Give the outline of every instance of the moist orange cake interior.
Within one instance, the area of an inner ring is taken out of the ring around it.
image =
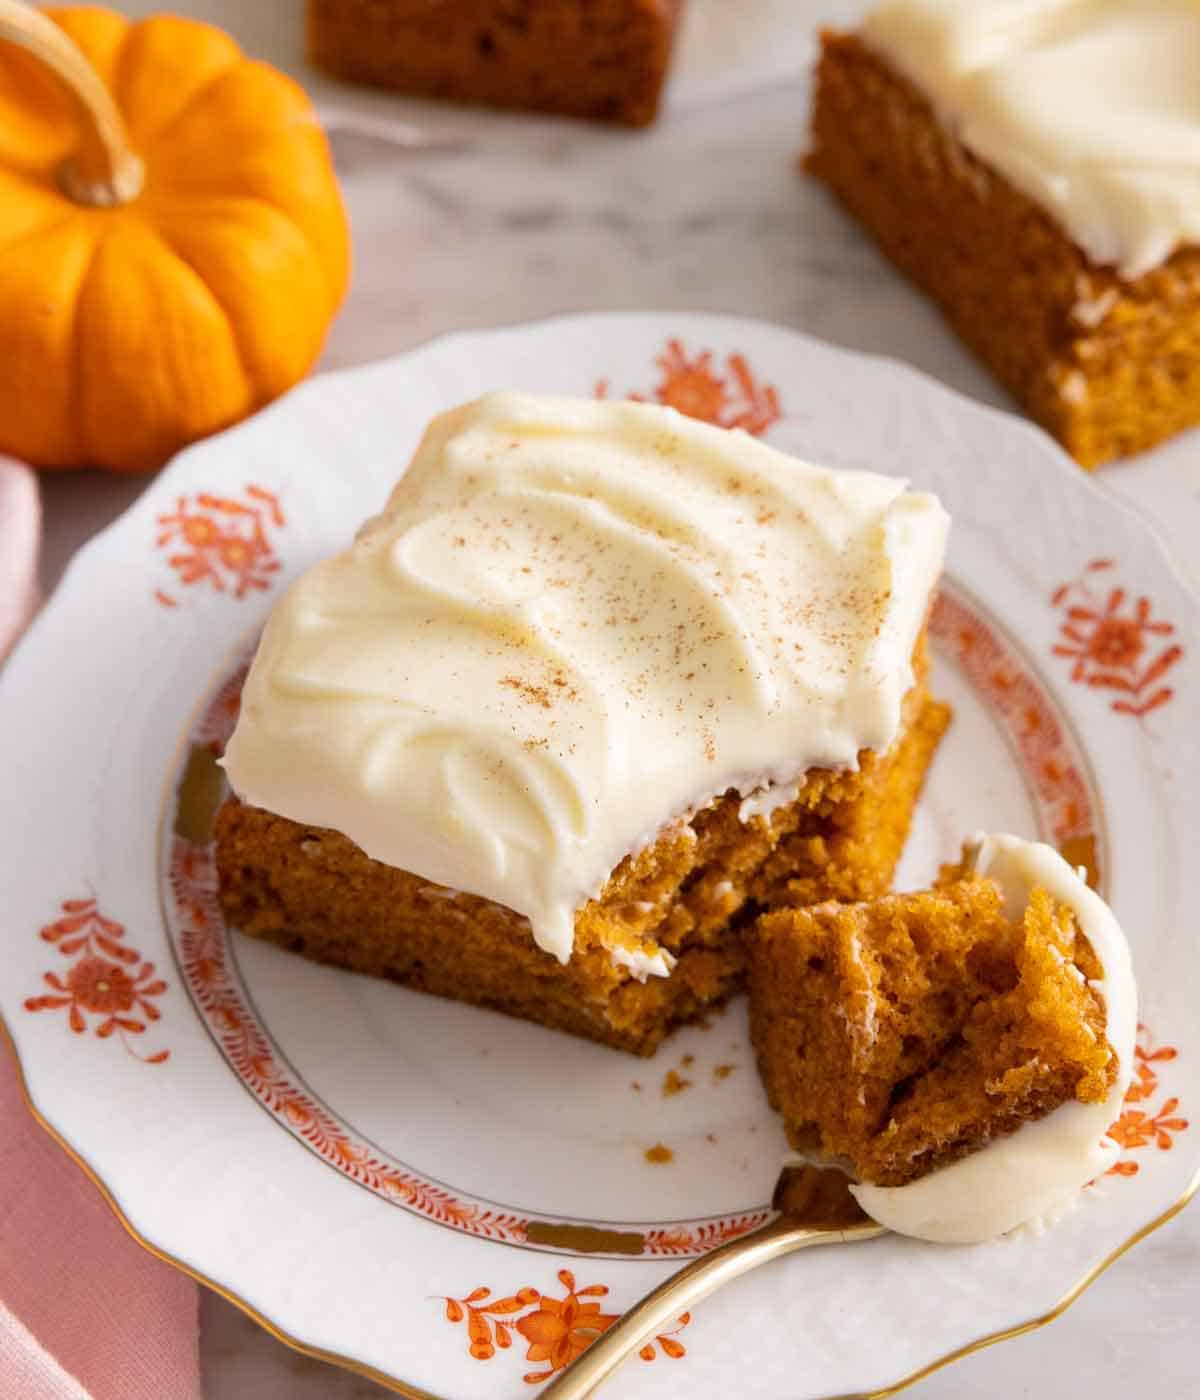
[[[955,871],[935,889],[849,905],[833,903],[769,913],[760,920],[751,956],[751,1028],[765,1085],[796,1149],[843,1161],[864,1181],[883,1186],[901,1186],[1074,1099],[1089,1104],[1105,1098],[1118,1067],[1105,1037],[1105,1007],[1089,983],[1101,975],[1099,963],[1069,909],[1035,887],[1021,921],[1007,919],[996,883]]]
[[[859,772],[812,772],[797,798],[767,819],[739,820],[740,795],[729,793],[619,866],[601,895],[578,912],[573,957],[564,965],[533,942],[527,920],[494,902],[437,885],[368,857],[343,834],[295,822],[230,798],[217,816],[216,837],[222,907],[232,926],[316,959],[525,1018],[639,1054],[651,1054],[667,1033],[741,988],[746,968],[741,913],[768,886],[791,898],[783,868],[759,880],[769,853],[791,840],[805,890],[867,898],[888,887],[928,765],[949,719],[949,711],[918,685],[908,698],[905,729],[888,755],[863,754]],[[671,975],[640,981],[609,952],[614,947],[636,952],[662,947],[678,960]],[[870,828],[881,834],[873,845],[864,836]]]

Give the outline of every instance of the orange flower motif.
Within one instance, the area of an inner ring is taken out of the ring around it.
[[[1158,1085],[1158,1075],[1154,1065],[1172,1062],[1178,1055],[1177,1049],[1170,1046],[1151,1048],[1149,1033],[1145,1026],[1139,1025],[1139,1042],[1135,1047],[1135,1058],[1134,1077],[1125,1096],[1125,1103],[1136,1103],[1149,1098],[1156,1092]]]
[[[1107,616],[1097,617],[1083,609],[1071,609],[1076,621],[1082,613],[1094,624],[1091,634],[1084,642],[1084,656],[1103,666],[1117,668],[1131,668],[1135,666],[1145,648],[1146,644],[1142,626],[1134,619]],[[1113,607],[1113,600],[1120,597],[1120,591],[1116,589],[1110,598],[1108,607]]]
[[[1147,1100],[1157,1092],[1159,1080],[1155,1066],[1170,1062],[1177,1058],[1178,1051],[1172,1046],[1154,1046],[1148,1027],[1139,1023],[1135,1072],[1125,1096],[1125,1106],[1119,1118],[1108,1130],[1108,1135],[1125,1150],[1134,1150],[1153,1145],[1163,1151],[1172,1150],[1174,1134],[1187,1130],[1190,1122],[1177,1114],[1179,1100],[1177,1096],[1168,1097],[1155,1114],[1128,1106]],[[1111,1168],[1109,1174],[1127,1177],[1136,1175],[1140,1169],[1136,1162],[1121,1160]]]
[[[524,1374],[527,1384],[538,1384],[568,1367],[594,1340],[618,1320],[619,1314],[603,1312],[600,1303],[592,1300],[608,1296],[609,1288],[601,1284],[578,1288],[573,1272],[563,1269],[556,1275],[565,1292],[562,1298],[548,1297],[532,1287],[523,1287],[511,1296],[494,1299],[489,1288],[480,1286],[462,1298],[443,1297],[445,1319],[454,1324],[466,1322],[469,1354],[477,1361],[490,1361],[498,1351],[512,1348],[514,1330],[528,1344],[524,1359],[546,1367]],[[674,1337],[691,1319],[685,1312],[674,1327],[641,1348],[638,1355],[646,1362],[657,1358],[656,1344],[670,1360],[685,1357],[687,1349]]]
[[[560,1270],[557,1277],[568,1293],[560,1300],[541,1296],[537,1309],[517,1321],[516,1328],[529,1344],[525,1359],[536,1363],[547,1362],[549,1370],[531,1373],[524,1377],[527,1382],[540,1381],[569,1365],[620,1316],[602,1312],[599,1303],[581,1301],[585,1298],[605,1297],[610,1289],[598,1284],[577,1290],[574,1275],[568,1270]]]
[[[194,549],[203,550],[219,543],[221,537],[214,522],[208,517],[185,514],[181,499],[179,512],[176,518],[183,540]],[[172,517],[160,517],[160,523],[171,518]]]
[[[137,992],[135,984],[118,964],[110,963],[100,958],[90,957],[79,961],[67,975],[66,985],[73,998],[74,1004],[87,1011],[110,1014],[132,1010]]]
[[[727,428],[739,428],[757,436],[765,432],[782,416],[778,391],[773,385],[760,385],[744,356],[734,353],[727,358],[725,375],[716,370],[712,351],[702,350],[690,358],[681,341],[672,338],[655,362],[661,378],[650,396],[655,401],[699,420]],[[608,380],[597,383],[595,391],[598,398],[608,397]],[[637,402],[645,401],[647,395],[632,393],[626,396]]]
[[[1118,693],[1110,707],[1116,712],[1142,717],[1165,704],[1174,696],[1172,688],[1158,683],[1183,655],[1183,648],[1175,642],[1156,647],[1153,639],[1173,636],[1174,624],[1154,618],[1150,600],[1144,595],[1131,602],[1124,588],[1112,588],[1104,599],[1098,596],[1088,584],[1093,575],[1113,568],[1113,560],[1093,559],[1078,578],[1059,587],[1050,598],[1053,605],[1064,610],[1059,642],[1052,648],[1055,655],[1072,659],[1071,681]]]
[[[1127,1109],[1109,1130],[1109,1135],[1124,1148],[1138,1148],[1152,1144],[1161,1150],[1170,1150],[1173,1145],[1172,1134],[1185,1130],[1189,1127],[1188,1120],[1174,1115],[1179,1103],[1178,1097],[1171,1097],[1165,1101],[1159,1110],[1152,1116],[1143,1111]]]
[[[285,518],[277,496],[263,488],[251,484],[245,488],[246,501],[199,492],[194,498],[179,496],[175,511],[158,516],[159,533],[155,542],[160,549],[172,544],[182,546],[166,560],[184,586],[207,582],[217,592],[229,591],[239,600],[252,590],[266,590],[280,567],[270,539],[270,529],[284,526]],[[166,607],[178,606],[175,597],[158,588],[154,597]]]
[[[124,927],[102,915],[94,899],[64,901],[61,917],[40,930],[42,940],[55,944],[62,956],[75,959],[63,977],[51,970],[42,975],[51,992],[27,998],[23,1006],[30,1012],[66,1009],[69,1030],[80,1035],[89,1029],[89,1015],[102,1018],[93,1028],[98,1039],[107,1039],[115,1033],[131,1056],[158,1065],[170,1057],[166,1049],[145,1057],[135,1051],[126,1037],[143,1035],[150,1023],[161,1020],[161,1012],[154,1002],[168,987],[156,974],[153,962],[141,961],[138,952],[124,944]],[[130,967],[140,964],[131,974]]]
[[[508,1350],[512,1345],[512,1315],[539,1301],[540,1297],[538,1290],[526,1286],[510,1297],[491,1299],[491,1289],[479,1287],[462,1299],[444,1298],[446,1319],[452,1323],[468,1322],[469,1354],[476,1360],[490,1360],[498,1348]]]
[[[654,395],[659,403],[672,407],[685,414],[709,423],[720,423],[726,411],[727,394],[724,380],[712,372],[712,352],[703,351],[690,361],[680,341],[672,339],[663,355],[657,357],[656,362],[663,374]]]
[[[691,1320],[691,1314],[686,1312],[679,1316],[676,1328],[655,1337],[654,1342],[649,1342],[640,1349],[638,1355],[644,1361],[651,1362],[656,1359],[655,1342],[661,1348],[664,1355],[671,1359],[679,1359],[686,1355],[686,1348],[674,1338]]]

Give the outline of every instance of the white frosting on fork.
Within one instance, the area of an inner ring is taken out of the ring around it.
[[[861,749],[886,750],[898,734],[914,649],[942,563],[948,519],[934,497],[905,491],[905,482],[872,473],[825,470],[781,453],[742,432],[714,428],[660,406],[499,393],[437,418],[384,509],[345,552],[307,571],[275,606],[245,686],[240,717],[224,759],[234,789],[245,801],[292,819],[341,831],[373,858],[526,914],[538,944],[565,961],[572,950],[576,910],[601,890],[618,862],[674,819],[731,788],[747,793],[796,780],[813,767],[855,768]],[[663,976],[671,967],[653,955],[630,970]]]
[[[975,870],[1000,884],[1009,918],[1020,919],[1033,888],[1039,886],[1072,911],[1103,968],[1103,977],[1092,983],[1106,1007],[1106,1037],[1118,1060],[1118,1073],[1105,1100],[1095,1103],[1069,1102],[1007,1136],[995,1139],[979,1151],[898,1188],[859,1184],[851,1188],[863,1209],[875,1220],[898,1233],[942,1243],[975,1243],[998,1236],[1024,1224],[1060,1211],[1087,1183],[1104,1174],[1119,1156],[1119,1148],[1106,1134],[1119,1115],[1132,1073],[1137,1022],[1137,998],[1131,958],[1125,936],[1109,907],[1052,847],[1006,835],[975,837]]]

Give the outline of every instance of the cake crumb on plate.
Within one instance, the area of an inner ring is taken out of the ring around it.
[[[662,1093],[664,1097],[674,1096],[691,1087],[692,1081],[681,1076],[674,1068],[666,1073],[662,1082]]]

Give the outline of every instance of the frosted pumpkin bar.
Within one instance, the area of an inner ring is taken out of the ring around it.
[[[854,34],[825,33],[817,73],[808,168],[823,180],[904,273],[933,298],[960,337],[1036,419],[1085,467],[1140,451],[1200,420],[1200,7],[1192,0],[882,0]]]
[[[924,623],[942,563],[948,520],[936,499],[879,474],[827,470],[662,407],[506,394],[488,396],[435,419],[387,504],[345,551],[303,574],[274,608],[253,663],[224,763],[235,795],[218,814],[217,855],[224,911],[233,925],[309,956],[541,1022],[640,1053],[742,983],[745,961],[738,922],[764,864],[783,841],[805,834],[814,848],[808,882],[817,897],[849,889],[860,899],[887,887],[926,767],[948,718],[925,688]],[[883,854],[825,837],[872,821],[891,834]]]
[[[752,942],[750,981],[751,1028],[764,1085],[797,1151],[844,1164],[859,1180],[854,1192],[869,1215],[902,1233],[945,1242],[980,1241],[1052,1212],[1113,1164],[1119,1150],[1107,1136],[1130,1081],[1136,1025],[1136,995],[1128,945],[1110,909],[1052,847],[1004,835],[977,837],[933,889],[854,904],[830,903],[766,914]]]

